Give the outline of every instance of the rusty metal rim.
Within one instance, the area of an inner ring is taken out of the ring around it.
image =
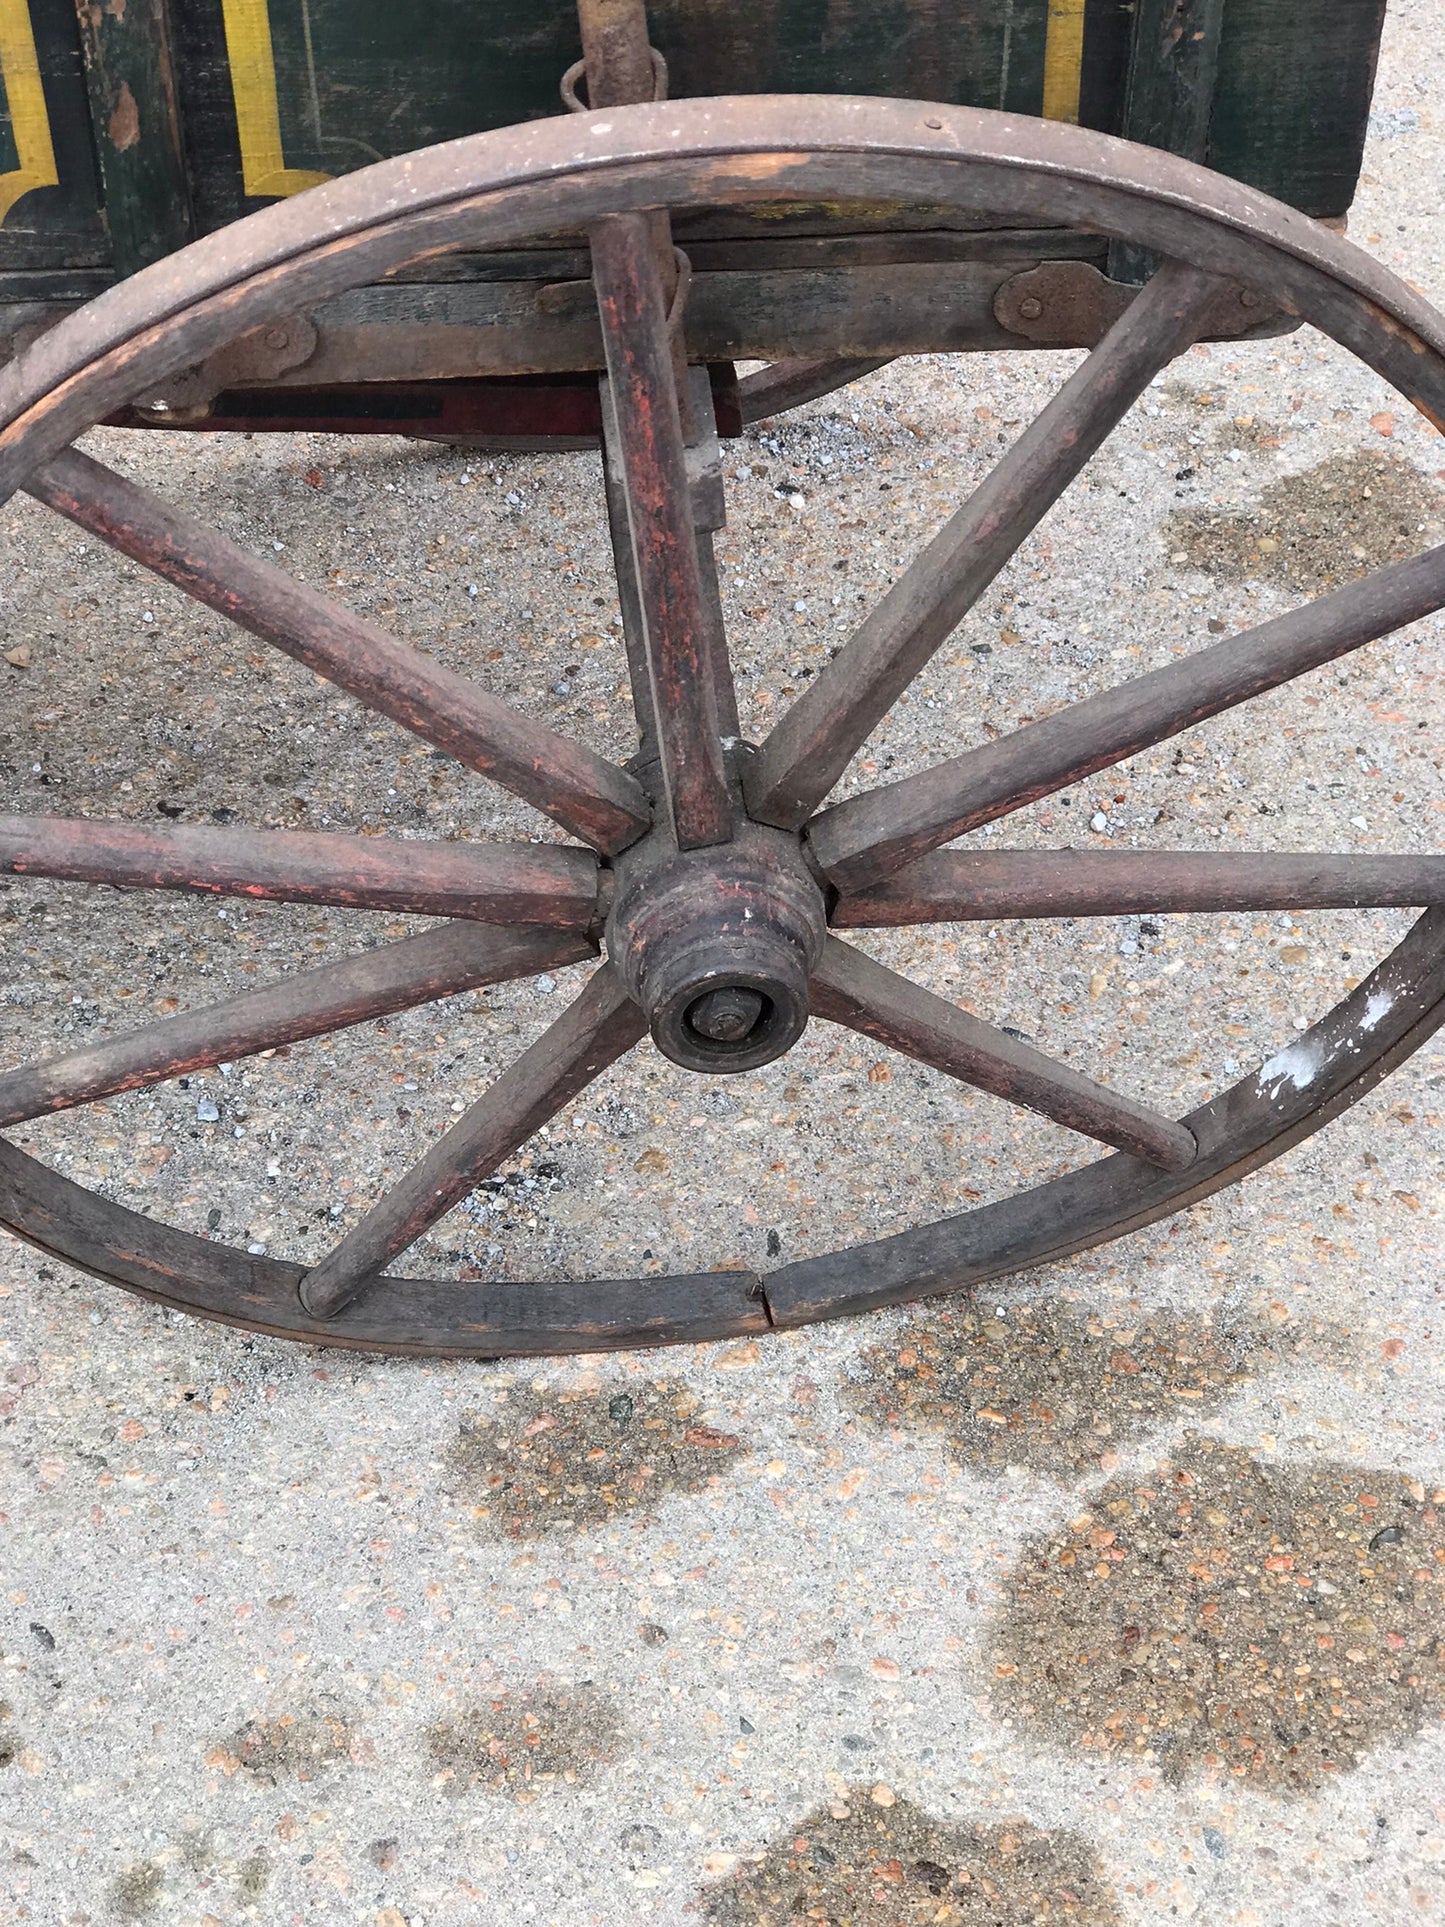
[[[1418,396],[1409,377],[1445,349],[1445,323],[1406,284],[1353,245],[1287,207],[1187,161],[1086,130],[980,110],[854,97],[801,95],[692,100],[571,115],[466,138],[373,166],[236,222],[119,284],[42,336],[0,375],[0,498],[94,421],[261,323],[456,246],[497,247],[537,233],[540,198],[555,197],[550,224],[584,225],[607,213],[664,204],[674,209],[775,199],[892,197],[975,208],[1123,236],[1214,271],[1264,282],[1265,292],[1342,341],[1436,420],[1445,419],[1439,376]]]
[[[747,1271],[571,1283],[461,1283],[387,1277],[384,1290],[329,1320],[308,1319],[297,1295],[305,1267],[247,1254],[149,1219],[74,1184],[0,1139],[0,1222],[42,1252],[178,1311],[286,1339],[404,1355],[478,1357],[590,1351],[755,1335],[968,1287],[1060,1259],[1140,1228],[1222,1190],[1291,1148],[1359,1100],[1445,1023],[1445,908],[1427,912],[1369,978],[1275,1060],[1185,1119],[1201,1141],[1201,1158],[1185,1173],[1167,1177],[1124,1155],[1110,1156],[1009,1198],[878,1241],[782,1267],[765,1278]],[[1297,1087],[1293,1077],[1306,1064],[1317,1069]]]

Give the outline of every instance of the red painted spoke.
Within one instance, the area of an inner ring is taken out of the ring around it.
[[[877,927],[927,923],[1162,913],[1422,906],[1445,901],[1445,856],[1063,850],[934,851],[868,890],[838,899],[831,921],[835,928]]]
[[[306,1309],[315,1317],[331,1317],[366,1289],[392,1261],[473,1190],[476,1185],[594,1079],[640,1040],[648,1027],[640,1008],[631,1001],[610,967],[602,967],[568,1010],[511,1066],[412,1170],[398,1182],[306,1279],[301,1292]]]
[[[598,867],[591,851],[525,843],[499,845],[410,842],[353,835],[152,826],[130,822],[50,817],[0,817],[0,872],[130,887],[194,890],[228,896],[322,903],[372,910],[585,929],[596,919]]]
[[[1161,368],[1191,343],[1221,285],[1216,278],[1178,263],[1166,263],[968,501],[956,512],[771,732],[745,774],[750,813],[782,827],[800,827],[827,795],[876,725],[951,634],[1022,542],[1080,472]]]
[[[176,1016],[45,1062],[0,1075],[0,1126],[6,1126],[322,1034],[473,988],[555,969],[594,954],[594,945],[580,934],[530,929],[507,930],[474,923],[458,923],[332,964],[303,972],[246,995]]]
[[[809,828],[814,851],[831,881],[846,894],[869,888],[933,848],[1115,763],[1445,606],[1445,545],[1372,575],[1291,612],[950,759],[920,774],[867,793],[823,812]]]
[[[1183,1170],[1193,1161],[1198,1147],[1188,1128],[1133,1100],[1117,1095],[886,968],[836,938],[829,938],[809,989],[814,1014],[857,1031],[972,1086],[1008,1100],[1168,1171]]]
[[[153,495],[72,449],[54,458],[25,484],[30,494],[94,535],[424,739],[432,742],[546,814],[591,846],[612,855],[637,839],[651,820],[645,795],[632,777],[608,760],[527,718],[497,697]]]
[[[658,720],[663,781],[680,849],[720,845],[732,836],[732,813],[722,754],[711,647],[714,637],[705,609],[671,347],[652,230],[645,215],[608,216],[590,230],[592,265],[606,354],[611,410],[604,408],[604,436],[622,477],[634,562],[636,602],[647,666],[648,690],[638,692],[639,721],[646,733],[648,707]]]

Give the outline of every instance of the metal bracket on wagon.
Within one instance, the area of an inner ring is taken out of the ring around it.
[[[264,385],[287,372],[305,365],[316,352],[319,339],[317,328],[307,314],[295,314],[257,328],[218,349],[203,362],[176,375],[132,405],[142,414],[180,423],[205,418],[212,401],[224,391]]]
[[[1091,264],[1082,261],[1049,262],[1012,276],[995,291],[994,316],[1003,328],[1041,347],[1094,347],[1127,309],[1139,290],[1134,285],[1112,281]],[[1226,287],[1208,312],[1200,333],[1200,339],[1260,338],[1290,332],[1299,325],[1296,317],[1286,315],[1251,287]]]

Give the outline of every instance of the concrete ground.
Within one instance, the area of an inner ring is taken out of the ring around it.
[[[1441,1153],[1445,1059],[1434,1046],[1341,1120],[1241,1187],[1133,1239],[961,1301],[748,1343],[554,1362],[425,1365],[289,1347],[165,1314],[0,1239],[0,1924],[669,1922],[1332,1926],[1445,1919],[1445,1425]],[[1169,370],[867,748],[856,787],[1068,701],[1441,536],[1445,444],[1374,379],[1309,332],[1244,348],[1198,348]],[[821,1025],[787,1060],[756,1076],[703,1084],[645,1050],[605,1078],[415,1251],[415,1267],[485,1276],[621,1275],[802,1256],[965,1207],[1077,1162],[1078,1142]],[[4,508],[1,764],[11,809],[477,836],[535,834],[536,819],[21,501]],[[395,444],[108,437],[101,452],[588,741],[621,752],[628,713],[593,458],[485,460]],[[13,1133],[74,1178],[229,1241],[301,1258],[353,1219],[571,993],[574,969]],[[748,732],[756,735],[1059,380],[1058,360],[1025,355],[903,364],[728,448],[731,523],[720,555]],[[1361,978],[1411,919],[1335,913],[900,933],[867,946],[974,1009],[1177,1111],[1260,1062]],[[1440,848],[1440,617],[1024,813],[1002,842],[1364,850]],[[412,927],[343,913],[154,900],[20,881],[0,888],[0,1067]],[[1392,7],[1353,237],[1445,303],[1445,70],[1429,0]]]

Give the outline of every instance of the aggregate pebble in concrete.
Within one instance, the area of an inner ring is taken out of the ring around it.
[[[934,1821],[881,1782],[847,1789],[828,1808],[803,1816],[792,1839],[776,1843],[756,1866],[739,1871],[732,1883],[707,1895],[702,1917],[724,1927],[780,1927],[795,1921],[847,1922],[853,1927],[1030,1927],[1039,1922],[1073,1923],[1073,1927],[1116,1927],[1120,1917],[1097,1861],[1085,1839],[1065,1831],[1040,1829],[1023,1820],[950,1825]]]
[[[1083,1749],[1133,1751],[1177,1783],[1190,1771],[1210,1769],[1291,1792],[1308,1791],[1357,1764],[1372,1745],[1411,1738],[1445,1709],[1445,1491],[1397,1473],[1325,1462],[1305,1468],[1259,1466],[1245,1450],[1192,1436],[1147,1474],[1105,1484],[1063,1529],[1024,1546],[1009,1584],[1009,1603],[995,1650],[996,1698],[1054,1740],[1062,1731]]]
[[[1162,1310],[1151,1315],[1087,1312],[1074,1303],[1043,1299],[1033,1303],[945,1311],[911,1324],[904,1345],[883,1344],[867,1351],[844,1386],[861,1413],[901,1434],[918,1428],[941,1433],[958,1460],[984,1469],[1023,1465],[1062,1479],[1093,1468],[1114,1469],[1122,1446],[1184,1410],[1196,1418],[1224,1402],[1234,1388],[1304,1353],[1324,1362],[1342,1348],[1343,1333],[1291,1330],[1285,1306],[1254,1326]]]

